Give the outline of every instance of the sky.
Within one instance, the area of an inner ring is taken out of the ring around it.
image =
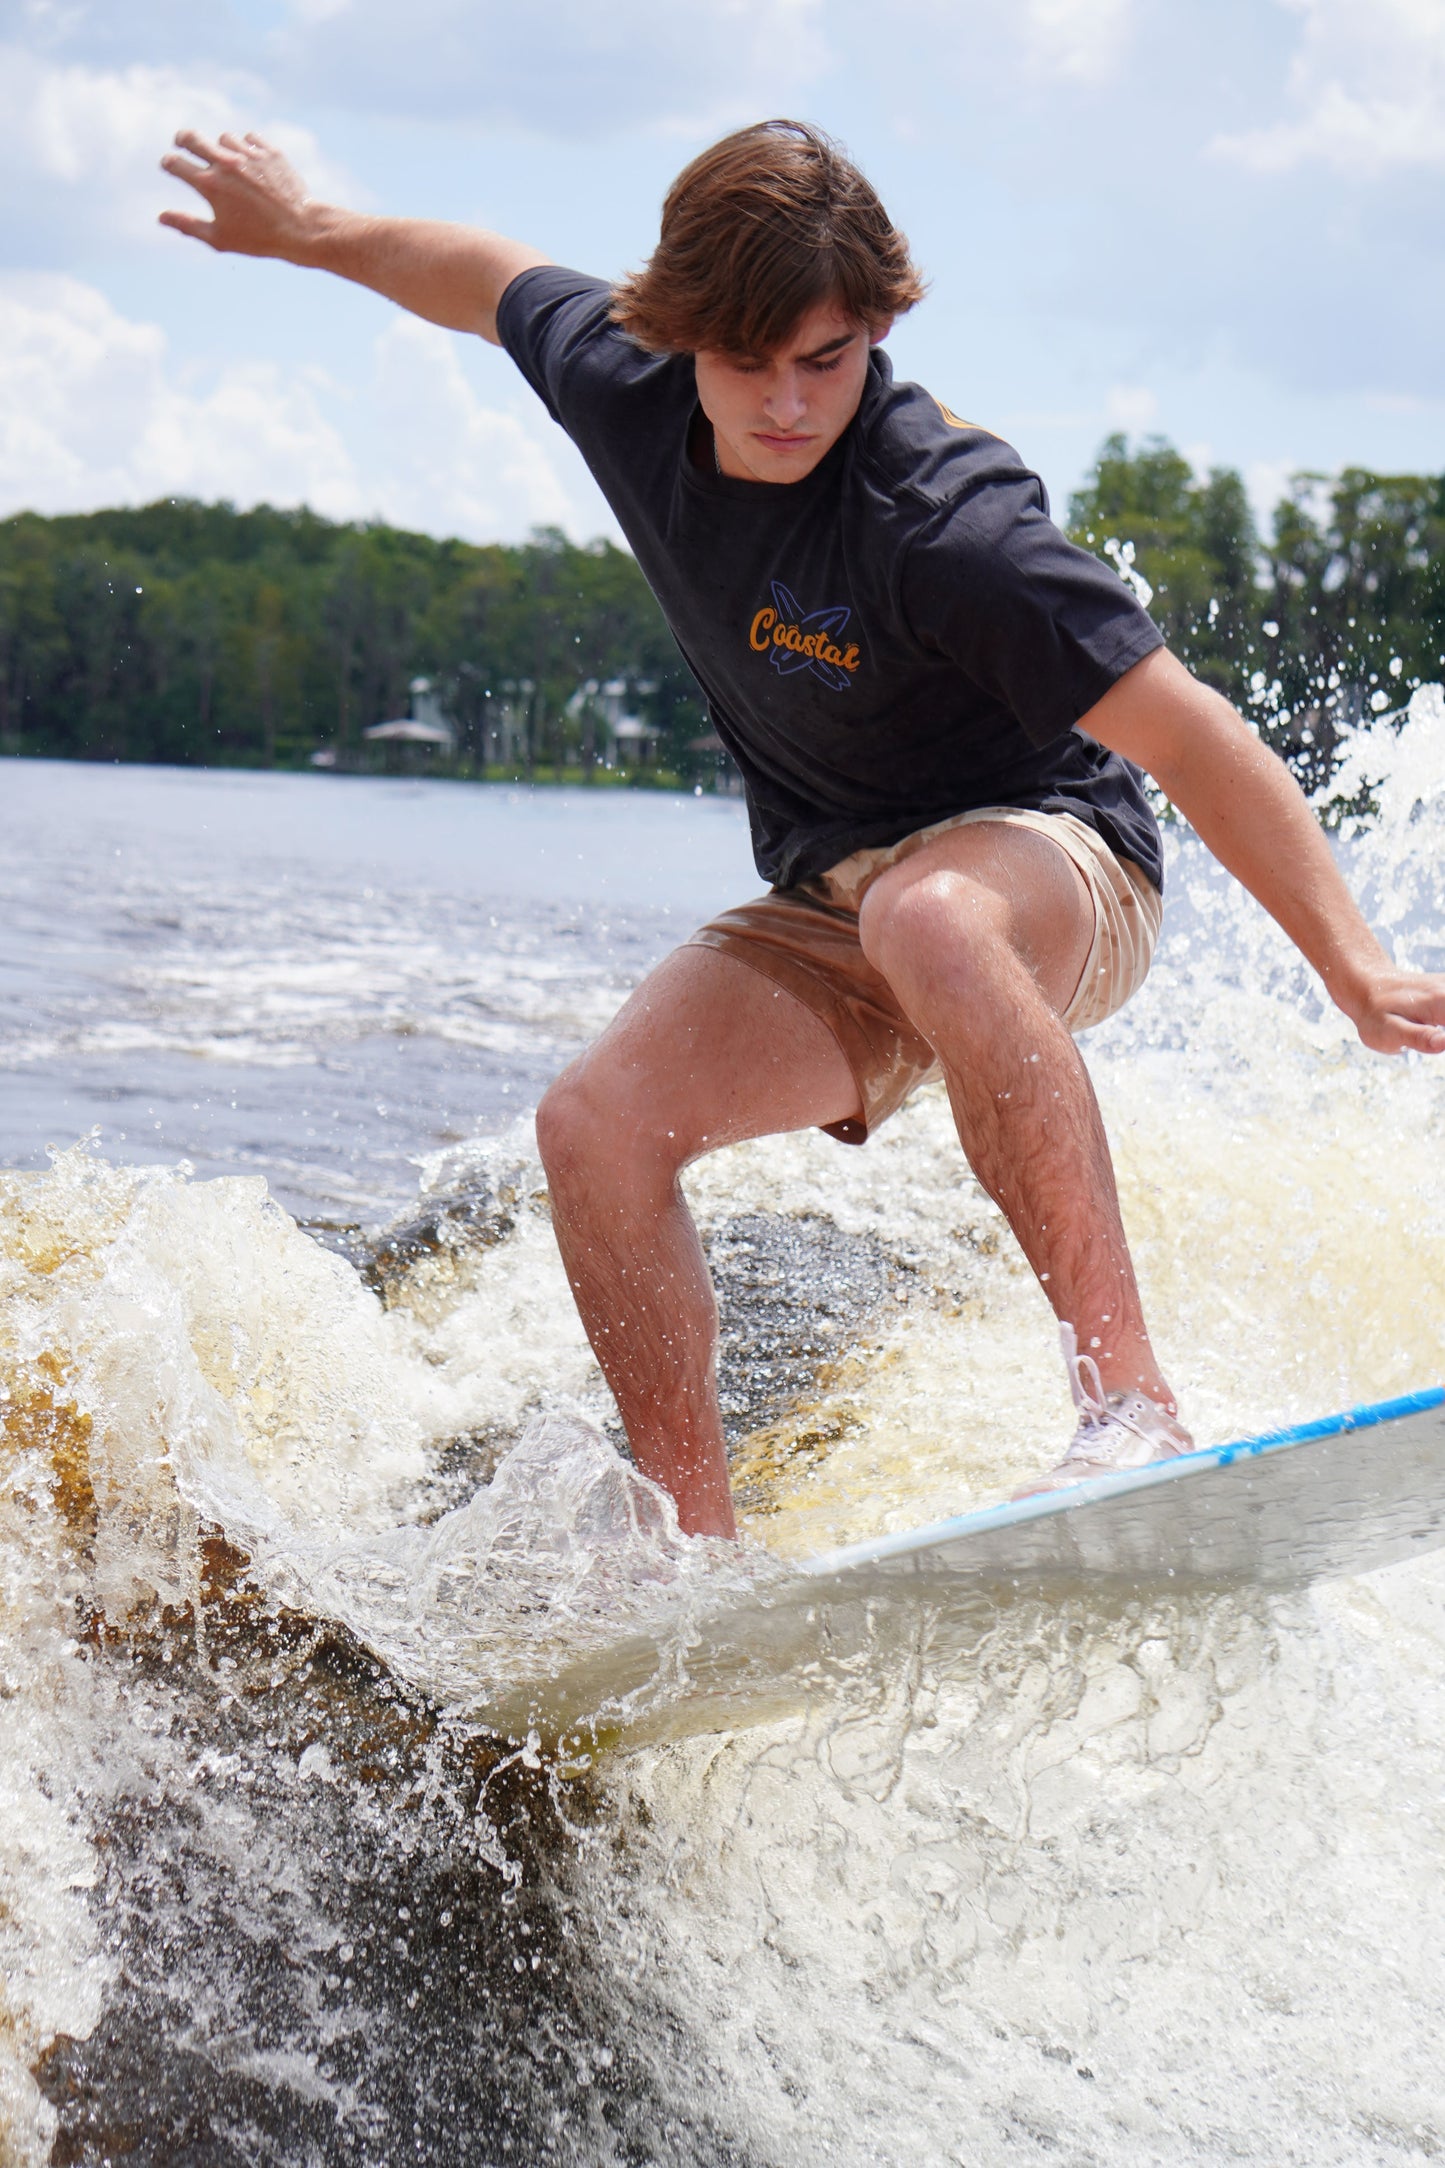
[[[890,336],[895,369],[1016,444],[1064,510],[1109,431],[1166,435],[1196,464],[1238,467],[1264,514],[1295,470],[1445,471],[1445,0],[887,0],[346,0],[0,0],[0,512],[78,510],[176,495],[293,505],[479,540],[514,540],[547,523],[583,539],[617,530],[579,458],[498,350],[427,326],[324,274],[217,255],[155,224],[160,208],[197,200],[156,164],[178,127],[254,129],[287,150],[317,197],[366,209],[476,221],[604,277],[646,260],[668,181],[697,150],[734,125],[780,113],[815,121],[843,140],[873,181],[932,282],[929,297]]]

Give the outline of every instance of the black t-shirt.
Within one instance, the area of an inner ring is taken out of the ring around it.
[[[715,729],[743,774],[759,872],[780,887],[817,875],[859,847],[891,845],[920,828],[983,804],[1072,812],[1161,884],[1160,837],[1137,770],[1072,727],[1127,669],[1162,643],[1158,630],[1115,573],[1067,541],[1049,519],[1044,486],[1006,443],[952,415],[917,385],[893,382],[889,359],[874,348],[859,410],[840,440],[806,479],[780,486],[700,472],[687,452],[698,403],[692,357],[648,355],[609,321],[610,288],[599,280],[551,265],[522,272],[506,289],[497,315],[500,340],[550,411],[583,453],[707,698]]]

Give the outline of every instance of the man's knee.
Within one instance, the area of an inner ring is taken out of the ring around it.
[[[934,978],[944,971],[952,983],[985,975],[1012,955],[1006,908],[995,892],[952,868],[943,867],[885,886],[886,875],[865,896],[859,924],[860,942],[868,959],[900,992],[906,983]]]
[[[658,1121],[655,1104],[640,1104],[624,1083],[594,1058],[585,1056],[556,1079],[541,1099],[535,1119],[539,1155],[553,1189],[584,1183],[599,1187],[615,1181],[631,1186],[650,1173],[671,1179],[685,1154]]]
[[[606,1145],[605,1113],[597,1094],[588,1081],[580,1061],[561,1074],[548,1088],[538,1105],[535,1121],[538,1152],[553,1187],[594,1164]]]

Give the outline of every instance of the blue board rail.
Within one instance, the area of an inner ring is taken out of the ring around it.
[[[1445,1386],[1434,1387],[1242,1439],[840,1548],[802,1564],[805,1577],[828,1578],[868,1568],[1010,1573],[1040,1571],[1145,1575],[1152,1558],[1163,1572],[1193,1571],[1211,1578],[1311,1579],[1325,1573],[1363,1570],[1445,1539]],[[1379,1435],[1365,1456],[1349,1448],[1351,1438],[1371,1430]]]

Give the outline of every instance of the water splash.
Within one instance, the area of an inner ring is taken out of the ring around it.
[[[766,1555],[680,1534],[672,1498],[630,1466],[593,1425],[556,1414],[534,1420],[500,1462],[488,1486],[435,1523],[321,1548],[271,1542],[256,1562],[277,1598],[344,1623],[397,1674],[455,1714],[525,1734],[538,1721],[557,1731],[556,1699],[546,1691],[565,1673],[588,1682],[571,1688],[568,1714],[613,1725],[642,1691],[656,1686],[659,1664],[674,1678],[700,1622],[720,1605],[759,1593],[777,1576]],[[643,1640],[642,1670],[618,1664],[625,1648]]]
[[[555,2159],[627,2158],[613,2124],[580,2107],[621,2063],[667,2158],[846,2162],[1080,2160],[1382,2164],[1442,2150],[1434,2049],[1445,2014],[1441,1752],[1445,1574],[1429,1561],[1293,1602],[973,1609],[839,1606],[720,1692],[707,1634],[715,1606],[746,1593],[766,1619],[777,1567],[682,1540],[667,1503],[596,1435],[609,1407],[565,1292],[531,1148],[522,1132],[430,1167],[431,1194],[508,1198],[399,1258],[381,1295],[268,1204],[261,1185],[119,1168],[84,1150],[0,1185],[3,1615],[0,2116],[17,2159],[44,2159],[55,2120],[27,2074],[51,2033],[86,2035],[127,1993],[91,1899],[118,1886],[95,1834],[131,1814],[129,1889],[163,1887],[167,1846],[215,1907],[181,1948],[196,2053],[289,2101],[316,2159],[364,2158],[364,2132],[409,2130],[369,2087],[368,2062],[485,1957],[491,2010],[505,1978],[540,1983],[526,1939],[483,1906],[471,1953],[412,1931],[460,1853],[499,1907],[547,1892],[556,1977],[584,1982],[564,2021],[533,1985],[487,2048],[545,2018],[567,2045],[540,2084],[566,2106]],[[1151,1315],[1198,1434],[1210,1438],[1427,1383],[1445,1372],[1445,1190],[1440,1069],[1361,1051],[1275,928],[1174,832],[1167,940],[1145,993],[1088,1041]],[[925,1094],[861,1154],[809,1135],[741,1147],[688,1177],[705,1230],[787,1219],[789,1258],[879,1259],[865,1310],[842,1308],[767,1420],[749,1526],[776,1559],[980,1502],[1055,1455],[1069,1412],[1041,1298],[960,1161],[943,1099]],[[1351,747],[1345,782],[1374,796],[1378,820],[1344,845],[1373,915],[1405,955],[1433,962],[1442,908],[1445,706],[1434,691]],[[216,1526],[250,1559],[236,1587],[272,1637],[245,1663],[224,1638],[197,1543]],[[225,1996],[201,1992],[239,1911],[287,1960],[252,1972],[246,2041],[225,2035]],[[350,1970],[356,1897],[326,1883],[354,1851],[410,1919],[367,1924],[400,1973]],[[554,1755],[537,1717],[563,1675],[597,1723]],[[411,2110],[433,2159],[479,2158],[468,2121]],[[436,2086],[463,2048],[443,2027],[433,2038]],[[144,1903],[120,1898],[128,1932],[144,1941]],[[370,1651],[344,1709],[336,1678]],[[471,1490],[438,1488],[458,1452]]]
[[[1355,839],[1350,864],[1371,921],[1393,937],[1398,961],[1434,971],[1445,962],[1445,735],[1445,690],[1434,684],[1414,691],[1406,710],[1371,727],[1358,727],[1343,739],[1340,759],[1328,790],[1344,802],[1367,800],[1374,809]]]

